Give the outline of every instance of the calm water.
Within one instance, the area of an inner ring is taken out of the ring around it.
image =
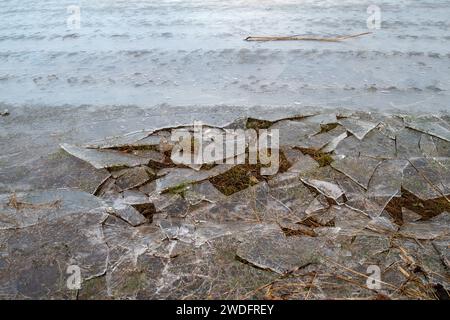
[[[77,105],[84,104],[103,105],[132,104],[147,106],[163,103],[178,105],[232,104],[237,105],[272,104],[342,106],[360,109],[368,107],[384,109],[396,108],[427,111],[446,110],[450,105],[450,0],[403,1],[399,0],[377,1],[381,11],[381,30],[374,30],[374,34],[340,43],[308,42],[273,42],[259,43],[242,41],[248,35],[279,35],[302,34],[330,36],[366,32],[367,8],[373,1],[337,0],[333,1],[253,0],[242,1],[184,0],[161,1],[141,0],[39,0],[1,0],[0,5],[0,102],[11,104],[51,105]],[[67,7],[73,4],[81,5],[81,28],[75,31],[67,27]]]

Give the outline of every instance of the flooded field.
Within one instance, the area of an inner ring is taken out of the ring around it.
[[[179,0],[163,1],[137,0],[62,1],[2,0],[0,6],[0,102],[15,105],[77,106],[82,104],[99,105],[136,105],[144,107],[164,103],[172,105],[279,105],[340,107],[355,109],[399,109],[406,111],[434,112],[448,109],[450,81],[449,20],[450,0],[404,1],[377,1],[381,13],[381,27],[371,35],[338,43],[294,41],[288,42],[247,42],[242,40],[251,35],[303,35],[326,36],[346,35],[367,31],[368,7],[373,2],[349,0],[262,1],[258,0],[224,1],[206,0],[184,1]],[[72,29],[67,27],[68,5],[80,6],[80,29]]]

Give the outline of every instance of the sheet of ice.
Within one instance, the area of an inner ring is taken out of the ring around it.
[[[141,165],[148,164],[149,159],[144,158],[117,151],[107,150],[101,150],[84,148],[73,145],[66,144],[62,144],[61,148],[70,154],[76,157],[89,163],[96,168],[99,169],[114,167],[119,167],[123,166],[132,167]]]
[[[343,126],[356,137],[360,140],[364,138],[366,134],[376,127],[379,124],[375,122],[370,122],[358,119],[349,118],[345,118],[338,121]]]
[[[164,176],[152,182],[155,186],[155,192],[162,192],[175,187],[181,187],[191,183],[193,183],[205,180],[221,174],[227,171],[233,167],[233,165],[221,164],[214,167],[209,170],[204,170],[198,171],[193,169],[187,168],[169,168],[161,170],[158,174],[164,175]]]
[[[306,178],[302,178],[302,181],[306,184],[311,186],[318,190],[319,192],[328,197],[334,200],[336,200],[340,198],[343,194],[342,190],[339,186],[335,184],[330,182],[313,179]]]
[[[100,199],[88,193],[69,189],[61,189],[57,190],[52,190],[17,193],[18,194],[0,194],[0,230],[8,229],[25,228],[41,223],[45,223],[79,213],[98,212],[103,211],[106,207],[105,203]]]
[[[433,116],[421,116],[417,117],[411,116],[407,116],[409,117],[405,117],[405,121],[408,127],[437,137],[450,142],[450,124],[437,117]]]
[[[450,235],[450,227],[449,223],[450,219],[450,213],[444,212],[438,216],[426,221],[412,222],[408,222],[401,226],[399,233],[403,236],[415,239],[426,240],[440,239],[444,238],[448,239]]]
[[[370,180],[375,170],[381,161],[371,158],[362,156],[362,157],[343,156],[341,157],[336,157],[336,160],[331,163],[331,166],[335,169],[341,172],[360,185],[366,189],[367,189]]]
[[[236,253],[241,259],[245,260],[259,268],[271,270],[278,273],[283,274],[294,271],[308,264],[320,261],[320,251],[323,245],[322,240],[318,238],[308,237],[286,237],[280,232],[274,232],[263,237],[259,235],[250,235],[238,248]]]

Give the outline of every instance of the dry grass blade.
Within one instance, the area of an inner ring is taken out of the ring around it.
[[[310,284],[309,287],[307,294],[305,298],[305,300],[308,300],[309,298],[309,296],[314,285],[314,282],[317,276],[317,273],[315,273],[313,279],[312,279]]]
[[[261,286],[255,289],[248,292],[244,295],[240,297],[240,300],[243,300],[248,299],[254,294],[257,292],[270,287],[276,280],[274,280]]]
[[[61,200],[56,200],[52,202],[48,203],[36,204],[32,204],[19,201],[15,193],[13,193],[10,197],[8,202],[8,206],[17,210],[28,209],[42,209],[55,207],[59,207],[61,203]]]
[[[356,271],[352,269],[346,267],[333,260],[325,258],[324,259],[324,260],[330,262],[343,269],[352,273],[360,276],[364,278],[368,278],[370,277],[362,273]],[[398,289],[395,285],[379,280],[376,281],[380,282],[380,283],[390,287],[390,288],[397,289]]]
[[[302,36],[296,36],[298,35],[290,36],[250,36],[244,39],[246,41],[294,41],[292,40],[299,41],[311,41],[334,42],[340,42],[340,41],[361,36],[370,34],[373,32],[363,32],[365,33],[335,37],[324,37]]]

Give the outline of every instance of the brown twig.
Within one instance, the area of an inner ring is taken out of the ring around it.
[[[8,206],[17,210],[28,209],[39,209],[55,207],[59,207],[61,203],[61,200],[56,200],[52,202],[48,203],[37,204],[33,204],[22,202],[17,199],[16,193],[13,193],[10,197],[8,202]]]
[[[334,42],[340,42],[340,41],[361,36],[370,34],[373,32],[363,32],[365,33],[335,37],[324,37],[302,36],[296,36],[298,35],[291,36],[250,36],[244,39],[246,41],[290,41],[294,40],[299,41],[311,41]]]

